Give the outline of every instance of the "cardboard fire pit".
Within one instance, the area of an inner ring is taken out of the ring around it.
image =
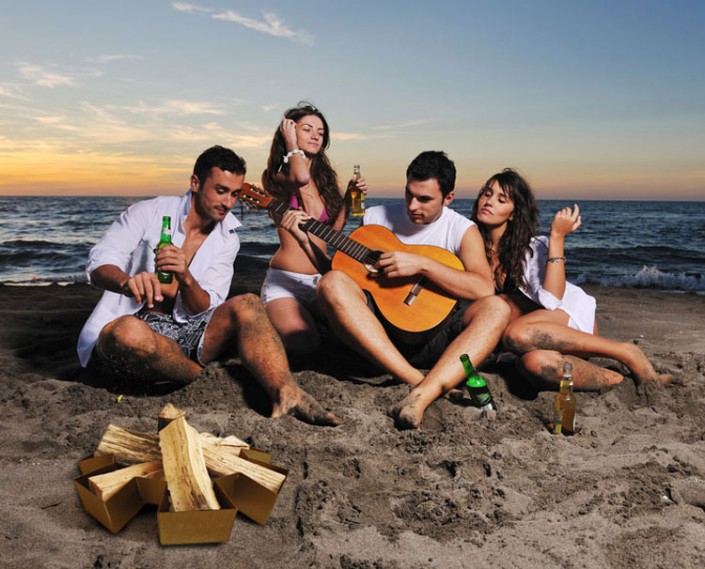
[[[79,462],[80,476],[74,479],[74,485],[85,510],[110,532],[117,533],[146,505],[156,505],[160,544],[165,545],[206,543],[216,543],[228,541],[238,511],[259,524],[264,524],[270,515],[288,471],[269,464],[270,455],[257,449],[242,448],[236,461],[217,465],[218,474],[211,481],[220,509],[203,509],[173,512],[168,485],[162,476],[155,478],[134,477],[116,491],[102,496],[96,493],[91,484],[92,477],[118,470],[131,461],[118,460],[111,454],[97,454]],[[137,433],[151,444],[152,435]],[[229,470],[246,470],[250,476],[242,472],[225,473]],[[212,463],[214,459],[210,454],[209,458]]]

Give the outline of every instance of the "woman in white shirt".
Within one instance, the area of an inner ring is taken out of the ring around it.
[[[560,382],[564,362],[572,363],[575,388],[595,390],[620,383],[624,376],[617,371],[598,366],[584,359],[590,357],[605,357],[617,360],[628,368],[636,382],[670,383],[672,376],[658,374],[642,351],[632,343],[615,341],[599,336],[595,319],[596,301],[580,288],[566,281],[564,245],[565,237],[581,226],[579,206],[564,208],[557,212],[552,223],[549,238],[536,236],[538,221],[538,209],[530,185],[514,169],[506,169],[489,178],[481,190],[473,206],[471,218],[477,223],[484,240],[487,257],[493,272],[496,292],[508,302],[512,311],[511,320],[503,335],[503,345],[518,355],[519,370],[537,387],[556,386]]]

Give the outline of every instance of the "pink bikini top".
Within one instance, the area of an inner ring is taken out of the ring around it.
[[[296,193],[292,192],[291,198],[288,206],[297,210],[300,206]],[[318,219],[319,222],[324,223],[329,223],[330,219],[328,215],[327,209],[324,207]]]

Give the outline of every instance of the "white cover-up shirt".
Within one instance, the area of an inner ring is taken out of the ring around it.
[[[472,221],[453,210],[443,206],[441,217],[429,224],[415,224],[409,219],[405,203],[393,204],[395,205],[375,206],[367,209],[363,219],[364,225],[380,225],[390,229],[401,242],[407,245],[432,245],[444,248],[454,254],[459,255],[462,239],[468,229],[474,225]]]
[[[162,216],[169,215],[172,219],[172,243],[181,248],[185,239],[183,225],[191,207],[191,190],[182,196],[164,196],[138,202],[129,207],[109,228],[90,252],[86,272],[90,281],[90,274],[101,265],[115,265],[131,276],[141,272],[155,272],[154,251],[160,239]],[[241,243],[235,229],[242,225],[233,214],[228,214],[223,221],[218,222],[196,252],[189,266],[190,271],[199,284],[210,296],[210,309],[225,302],[230,287],[234,270],[234,262]],[[103,327],[116,318],[138,312],[144,304],[124,295],[109,291],[105,291],[83,328],[79,336],[77,350],[81,366],[86,366]],[[186,322],[193,316],[186,311],[179,291],[176,296],[172,315],[177,322]]]
[[[546,271],[548,250],[548,238],[543,236],[532,238],[531,247],[533,255],[527,252],[525,260],[525,277],[528,287],[520,289],[524,295],[544,308],[550,310],[562,310],[570,316],[569,326],[574,329],[592,334],[594,330],[596,305],[595,298],[587,294],[579,287],[567,281],[563,299],[558,298],[543,288],[543,283]]]

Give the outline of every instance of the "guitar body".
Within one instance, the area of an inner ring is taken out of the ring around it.
[[[339,250],[335,254],[332,261],[332,268],[346,273],[363,289],[371,294],[382,316],[405,340],[415,343],[423,341],[427,334],[445,322],[458,301],[425,279],[423,285],[416,289],[418,293],[408,305],[410,293],[419,280],[419,276],[388,278]],[[404,245],[390,230],[378,225],[366,225],[358,228],[349,235],[350,239],[374,251],[384,252],[391,251],[400,251],[425,256],[459,270],[464,270],[464,266],[458,257],[443,248],[429,245]]]

